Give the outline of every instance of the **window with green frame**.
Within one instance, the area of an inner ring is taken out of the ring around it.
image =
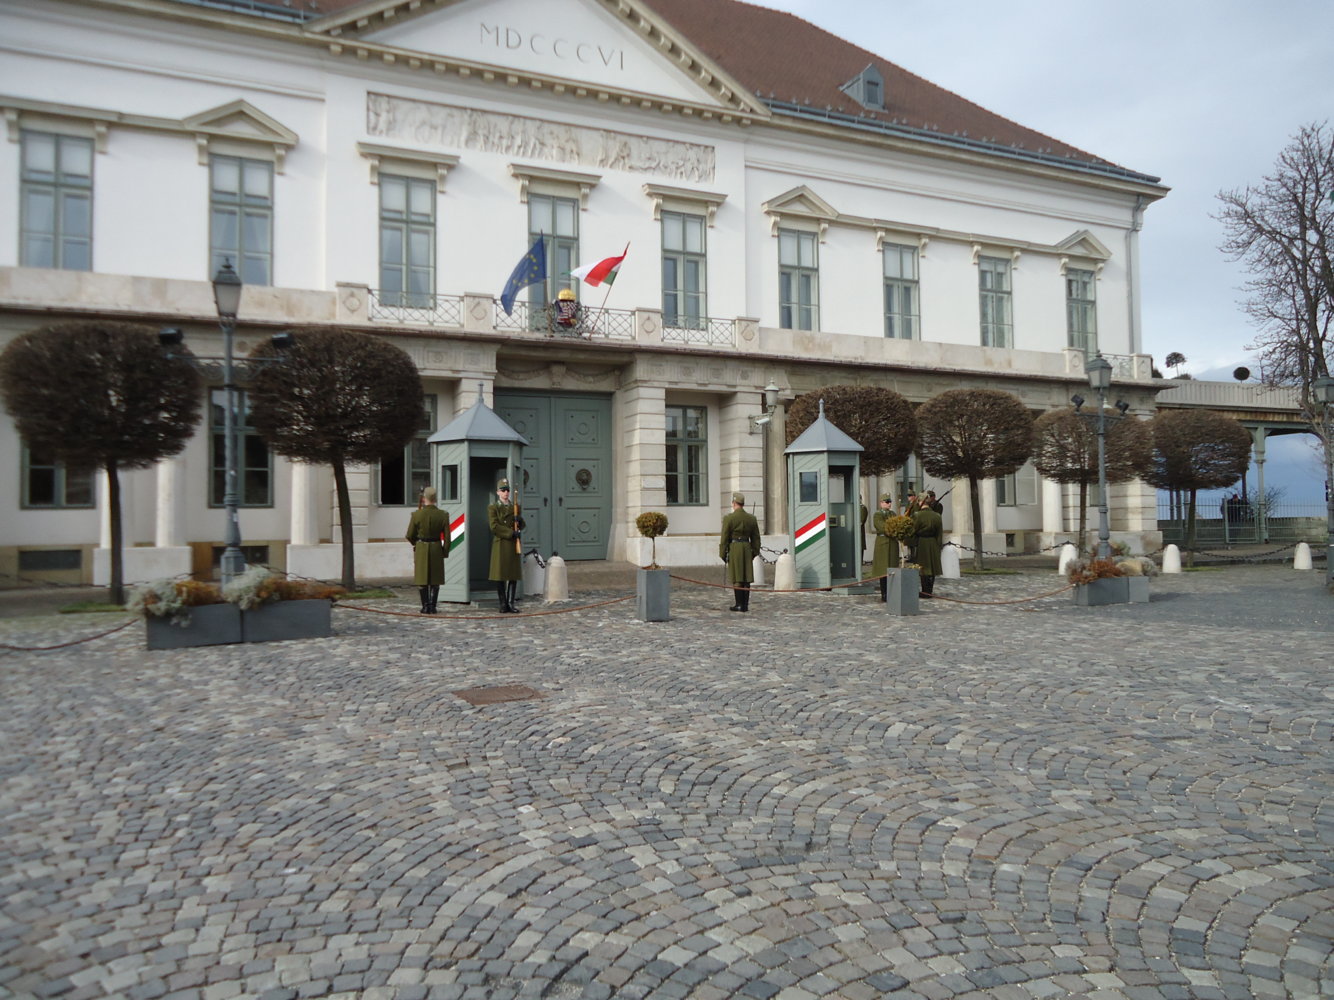
[[[1096,276],[1093,270],[1067,268],[1066,280],[1067,313],[1069,346],[1090,354],[1097,352],[1096,299]]]
[[[779,276],[780,318],[779,327],[786,329],[815,330],[819,328],[819,293],[818,242],[816,233],[791,230],[780,230],[778,235],[780,272]]]
[[[528,302],[534,313],[546,307],[562,288],[575,288],[576,280],[568,273],[579,265],[579,198],[530,193],[528,201],[529,228],[528,243],[530,247],[541,234],[546,245],[546,280],[528,286]]]
[[[265,442],[249,424],[249,404],[246,392],[237,391],[237,404],[238,480],[237,487],[238,505],[244,507],[273,507],[273,487],[272,456]],[[223,507],[226,490],[225,414],[226,394],[224,389],[218,388],[210,390],[210,487],[209,504],[213,507]]]
[[[437,182],[433,180],[380,173],[378,180],[380,195],[380,299],[384,305],[420,308],[428,308],[433,305],[435,290],[435,258]]]
[[[22,130],[20,134],[21,154],[20,201],[20,265],[28,267],[91,271],[93,143],[89,138]]]
[[[707,501],[707,408],[700,406],[670,406],[665,407],[666,425],[666,502],[670,505],[704,505]]]
[[[707,315],[706,296],[706,219],[702,216],[664,210],[661,214],[662,242],[662,263],[663,321],[665,326],[694,329],[702,328]]]
[[[886,243],[883,248],[885,323],[885,337],[897,339],[918,339],[919,329],[918,248],[910,246]]]
[[[431,484],[431,469],[430,448],[427,442],[430,435],[435,429],[436,395],[425,395],[422,419],[415,437],[406,445],[401,454],[381,462],[379,469],[379,505],[384,506],[415,506],[423,489]]]
[[[268,286],[272,281],[273,164],[266,161],[214,154],[210,159],[210,277],[228,261],[232,262],[244,284]]]
[[[90,508],[95,505],[94,474],[93,470],[70,470],[62,463],[41,452],[31,450],[25,446],[23,450],[22,473],[22,507],[39,509]]]

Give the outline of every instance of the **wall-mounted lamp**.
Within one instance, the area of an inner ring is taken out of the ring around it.
[[[759,433],[761,429],[769,424],[777,407],[780,389],[771,379],[764,389],[764,413],[760,416],[750,418],[750,434]]]
[[[1080,411],[1085,401],[1083,397],[1077,394],[1071,397],[1071,401],[1074,405],[1076,412]]]

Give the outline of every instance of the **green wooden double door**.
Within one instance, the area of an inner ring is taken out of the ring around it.
[[[555,553],[567,560],[605,560],[608,546],[613,491],[611,397],[605,395],[535,393],[496,389],[494,396],[494,411],[530,443],[522,452],[522,472],[516,498],[521,504],[526,526],[523,542],[524,551],[536,547],[545,559]]]

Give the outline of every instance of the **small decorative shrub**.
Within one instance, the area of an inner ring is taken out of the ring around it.
[[[1124,541],[1110,541],[1109,545],[1112,555],[1116,557],[1127,557],[1131,555],[1131,548],[1130,544]]]
[[[191,579],[158,579],[136,588],[126,609],[147,617],[167,618],[174,624],[185,625],[189,619],[189,608],[226,603],[222,593],[215,584],[202,582]]]
[[[912,541],[915,537],[916,528],[912,518],[906,515],[896,515],[886,519],[885,530],[890,537],[903,542]]]
[[[1091,583],[1098,579],[1120,577],[1126,575],[1116,561],[1110,558],[1093,558],[1088,560],[1082,559],[1072,560],[1067,566],[1067,576],[1071,583],[1078,585],[1083,585]]]
[[[318,581],[294,580],[275,573],[263,566],[250,566],[244,573],[236,577],[223,588],[222,594],[225,600],[235,604],[244,610],[251,610],[271,602],[290,600],[321,599],[334,600],[346,592],[343,588],[322,583]]]
[[[668,518],[664,513],[655,511],[647,511],[640,514],[636,519],[636,526],[641,536],[651,539],[652,553],[650,569],[659,569],[656,559],[656,538],[664,534],[668,526]]]

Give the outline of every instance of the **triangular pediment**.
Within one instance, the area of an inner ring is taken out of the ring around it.
[[[806,185],[800,185],[763,203],[763,212],[775,216],[803,217],[828,222],[839,218],[838,211]]]
[[[1110,259],[1112,255],[1110,250],[1086,229],[1077,231],[1055,245],[1058,250],[1072,257],[1079,257],[1102,261]]]
[[[546,87],[558,93],[616,95],[644,106],[696,108],[723,115],[768,118],[768,110],[729,75],[650,8],[636,0],[435,0],[368,0],[345,11],[308,23],[306,31],[327,36],[336,51],[366,46],[402,54],[402,63],[442,63],[464,75]]]
[[[297,142],[297,134],[244,100],[239,100],[183,118],[180,123],[187,129],[211,135],[276,143],[281,145],[290,146]]]

